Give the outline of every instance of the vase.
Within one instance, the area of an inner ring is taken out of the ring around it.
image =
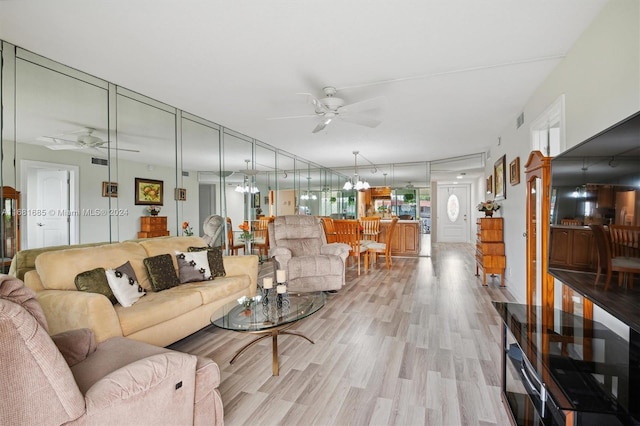
[[[152,211],[150,212],[151,216],[158,216],[159,212],[154,210],[155,211]]]
[[[493,216],[493,211],[488,210],[483,213],[485,213],[485,217],[488,217],[489,218]]]

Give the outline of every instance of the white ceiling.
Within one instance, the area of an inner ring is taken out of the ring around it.
[[[26,1],[0,1],[0,39],[159,100],[327,167],[352,166],[354,149],[376,164],[427,161],[484,152],[496,143],[501,131],[513,122],[533,92],[558,63],[605,4],[607,0],[480,1],[476,0],[438,1],[325,0],[321,2],[284,0],[269,1],[169,0],[34,0]],[[313,114],[313,108],[299,92],[310,92],[320,97],[324,86],[335,86],[346,104],[384,95],[388,107],[378,115],[383,123],[372,129],[338,120],[316,135],[311,133],[318,121],[316,117],[269,121],[273,117]]]

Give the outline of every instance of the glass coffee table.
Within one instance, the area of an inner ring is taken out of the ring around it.
[[[326,297],[325,292],[288,293],[281,295],[272,290],[266,293],[259,288],[257,297],[246,299],[241,302],[230,302],[214,313],[211,318],[211,323],[220,328],[234,331],[260,335],[240,349],[231,360],[230,365],[246,350],[265,338],[272,337],[272,353],[273,375],[278,377],[279,371],[277,339],[279,334],[286,334],[301,337],[313,344],[314,342],[306,336],[301,333],[285,330],[297,322],[315,313],[325,305]]]

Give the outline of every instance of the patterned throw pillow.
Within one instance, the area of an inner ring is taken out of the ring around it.
[[[223,261],[222,250],[220,247],[189,247],[187,251],[191,252],[206,251],[212,278],[213,277],[224,277],[226,274]]]
[[[124,307],[129,307],[139,300],[140,297],[144,296],[146,292],[139,284],[129,262],[114,269],[107,269],[105,272],[109,286],[118,302]]]
[[[156,256],[150,257],[143,260],[143,263],[147,269],[152,289],[157,292],[174,287],[180,284],[179,280],[176,274],[171,254],[162,254]]]
[[[83,272],[77,275],[74,280],[76,288],[80,291],[83,291],[102,294],[110,300],[112,304],[119,303],[118,302],[109,285],[104,268],[98,268]]]
[[[175,253],[179,269],[179,280],[181,284],[191,282],[195,282],[209,280],[213,279],[209,266],[207,255],[207,253],[203,251],[183,253],[185,252],[176,251]]]

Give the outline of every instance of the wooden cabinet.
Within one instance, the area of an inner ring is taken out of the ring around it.
[[[398,221],[395,227],[391,242],[391,254],[399,256],[418,256],[420,251],[420,229],[418,221]],[[382,220],[380,224],[380,233],[378,241],[383,242],[386,240],[386,233],[391,221]]]
[[[1,272],[5,272],[4,270],[9,266],[15,254],[20,248],[20,224],[19,220],[20,214],[20,193],[11,187],[5,186],[2,189],[2,201],[3,217],[1,229],[2,241],[1,253],[3,270]]]
[[[549,267],[592,272],[596,270],[597,261],[595,244],[591,230],[587,227],[553,226],[551,230],[550,252],[549,259]]]
[[[141,216],[141,230],[138,234],[138,238],[150,238],[164,236],[168,236],[169,232],[167,228],[167,216]]]
[[[503,218],[481,218],[477,220],[476,259],[476,276],[480,275],[478,270],[483,269],[483,285],[486,285],[486,274],[501,274],[501,286],[504,286],[504,274],[506,263],[503,235]]]

